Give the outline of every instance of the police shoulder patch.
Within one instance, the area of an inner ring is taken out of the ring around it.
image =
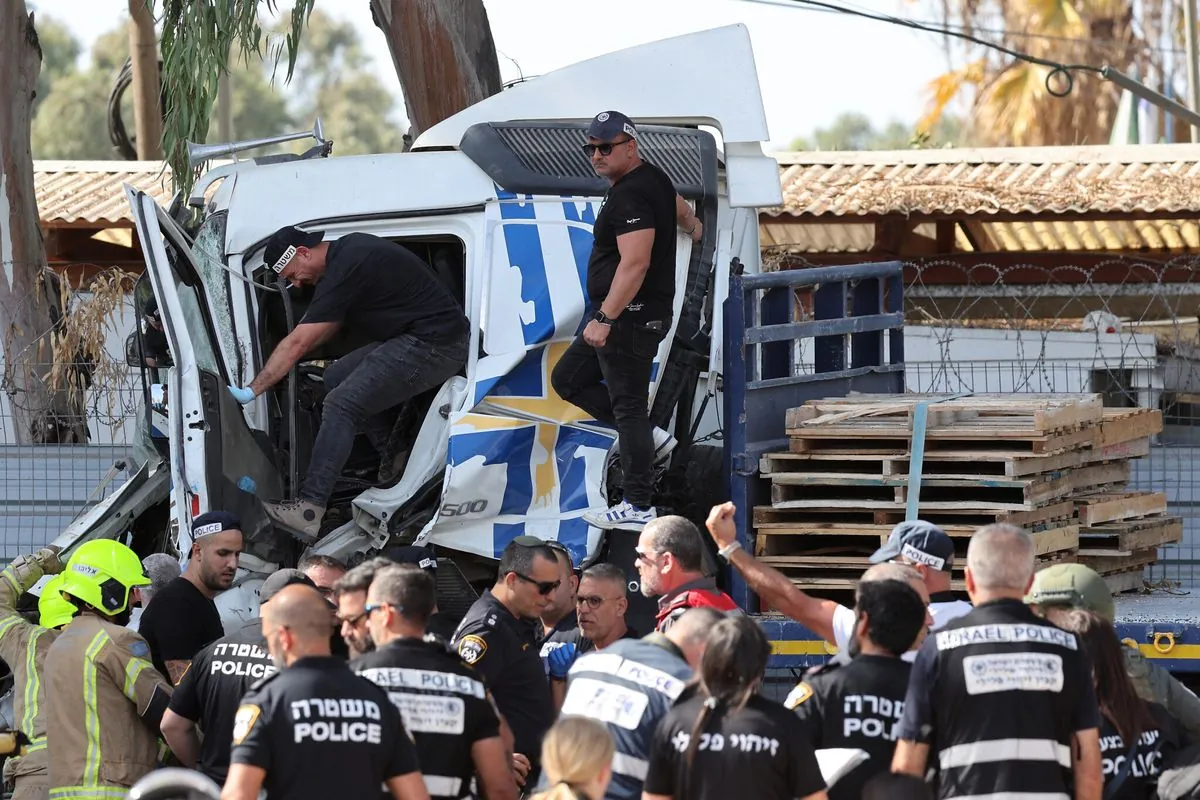
[[[813,691],[810,685],[805,682],[801,682],[790,692],[784,702],[784,706],[790,710],[794,710],[813,696]]]
[[[238,708],[235,717],[233,731],[233,744],[237,745],[242,743],[251,731],[261,715],[261,708],[256,705],[243,705]]]
[[[469,635],[462,638],[457,645],[457,651],[460,657],[467,663],[473,665],[479,662],[487,652],[487,643],[482,637],[475,635]]]

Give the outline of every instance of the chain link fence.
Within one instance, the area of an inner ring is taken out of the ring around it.
[[[1200,265],[1200,258],[1183,257],[1174,259],[1116,258],[1097,260],[1084,266],[1060,265],[965,263],[950,259],[913,261],[905,263],[905,331],[906,389],[912,392],[957,393],[1101,393],[1106,406],[1159,408],[1164,414],[1164,431],[1153,439],[1149,456],[1134,462],[1130,490],[1166,492],[1170,513],[1184,518],[1183,542],[1161,549],[1158,563],[1146,569],[1147,581],[1174,588],[1200,588]],[[801,268],[808,263],[792,254],[768,253],[765,261],[776,268]],[[812,341],[798,346],[794,356],[800,369],[812,367]],[[800,307],[811,309],[811,301],[800,297]]]
[[[60,306],[55,329],[21,351],[8,336],[0,355],[0,561],[6,561],[51,542],[70,522],[120,487],[135,469],[132,458],[138,434],[143,392],[141,371],[127,364],[126,344],[136,325],[129,295],[133,280],[128,274],[115,271],[90,280],[86,291],[69,291],[69,300]],[[47,425],[31,431],[30,420],[39,418],[38,393],[27,390],[31,380],[63,391],[54,415],[53,430],[70,431],[69,444],[45,443]]]

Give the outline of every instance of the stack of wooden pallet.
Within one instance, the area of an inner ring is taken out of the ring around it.
[[[1133,493],[1125,488],[1131,473],[1130,460],[1149,454],[1150,437],[1162,430],[1161,412],[1145,409],[1104,409],[1099,395],[975,395],[960,397],[929,395],[865,395],[814,401],[788,411],[786,423],[791,452],[765,455],[759,471],[771,481],[772,504],[754,509],[758,555],[806,588],[849,589],[868,564],[868,557],[904,515],[915,492],[919,517],[940,525],[957,543],[955,588],[961,588],[966,546],[972,531],[985,524],[1004,520],[1031,532],[1040,564],[1083,561],[1104,574],[1116,592],[1140,586],[1142,568],[1155,560],[1158,546],[1181,540],[1182,520],[1166,515],[1166,497],[1159,492]],[[920,477],[910,483],[910,470]]]

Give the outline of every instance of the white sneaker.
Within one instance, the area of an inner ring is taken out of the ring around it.
[[[677,440],[667,431],[659,427],[655,426],[652,431],[654,447],[654,463],[657,464],[665,461],[678,444]]]
[[[656,509],[652,507],[645,510],[638,510],[625,500],[611,508],[601,511],[590,511],[582,515],[583,520],[592,525],[606,530],[613,529],[631,531],[641,531],[645,524],[657,518]]]

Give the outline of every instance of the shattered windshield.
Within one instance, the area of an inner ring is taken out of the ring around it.
[[[231,369],[238,374],[242,373],[245,357],[238,343],[233,322],[229,280],[226,271],[223,254],[226,232],[227,212],[220,212],[206,218],[196,235],[192,249],[194,260],[209,297],[209,310],[222,350],[231,357],[229,362]]]

